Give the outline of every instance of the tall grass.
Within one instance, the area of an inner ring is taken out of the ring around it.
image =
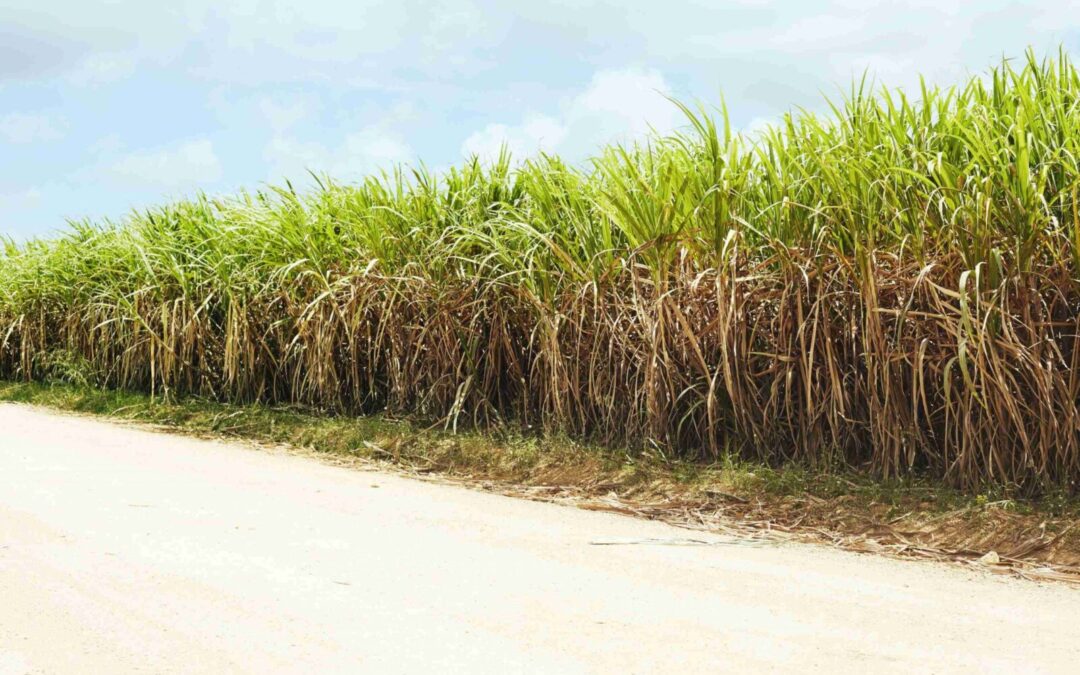
[[[706,458],[733,451],[769,462],[850,463],[892,476],[918,469],[966,488],[1000,483],[1035,490],[1080,479],[1080,344],[1080,213],[1080,76],[1063,52],[1053,59],[1002,65],[959,86],[902,93],[857,84],[823,116],[799,110],[750,138],[732,132],[726,113],[684,108],[688,122],[680,133],[603,149],[584,169],[543,154],[515,167],[507,155],[488,165],[474,159],[442,175],[403,167],[350,186],[323,179],[316,190],[300,195],[289,186],[218,199],[200,197],[131,215],[119,224],[80,222],[58,239],[8,246],[0,260],[0,377],[47,378],[51,364],[78,362],[103,386],[202,395],[224,400],[304,403],[349,415],[380,410],[443,419],[447,425],[517,424],[610,442],[651,443],[667,451]]]

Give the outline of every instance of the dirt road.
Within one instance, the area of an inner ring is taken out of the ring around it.
[[[1075,672],[1080,655],[1080,590],[993,577],[945,566],[904,562],[811,546],[669,545],[689,537],[727,541],[649,522],[420,482],[382,473],[336,468],[307,458],[145,431],[12,405],[0,405],[0,673],[266,672],[751,672],[772,671]]]

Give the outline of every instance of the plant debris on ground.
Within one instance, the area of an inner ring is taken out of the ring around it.
[[[198,399],[164,400],[142,395],[64,384],[31,384],[0,382],[0,399],[148,424],[198,435],[241,439],[307,453],[331,464],[366,467],[375,464],[427,480],[443,480],[515,496],[663,521],[677,526],[727,534],[740,544],[792,540],[821,542],[856,551],[972,564],[980,569],[1038,579],[1080,582],[1080,501],[1058,493],[1035,500],[988,494],[966,494],[930,480],[883,481],[860,472],[826,473],[789,466],[779,470],[730,458],[710,464],[669,459],[657,455],[581,444],[566,438],[544,438],[503,431],[495,433],[453,433],[380,417],[360,418],[327,416],[316,411],[222,404]]]

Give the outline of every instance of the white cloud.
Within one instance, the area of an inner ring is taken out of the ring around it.
[[[6,236],[20,238],[25,232],[40,231],[46,229],[40,221],[38,214],[47,201],[42,187],[34,186],[7,189],[0,184],[0,245]]]
[[[108,175],[126,184],[151,186],[169,189],[191,189],[197,186],[210,184],[220,179],[223,174],[222,166],[209,139],[202,138],[189,140],[173,146],[159,149],[132,152],[106,165],[105,170]]]
[[[777,117],[768,117],[763,116],[759,117],[754,117],[739,130],[740,133],[752,139],[757,137],[779,126],[781,120]]]
[[[809,92],[848,77],[847,54],[888,52],[912,59],[924,74],[952,76],[955,59],[981,70],[986,59],[1005,51],[1014,55],[1029,42],[1041,47],[1075,43],[1077,0],[904,0],[751,0],[613,3],[608,0],[565,0],[537,3],[466,0],[400,0],[396,2],[321,0],[185,0],[181,2],[41,0],[5,0],[0,7],[0,24],[42,38],[41,63],[27,72],[81,69],[122,72],[116,53],[130,51],[137,63],[149,62],[221,82],[250,84],[261,81],[341,82],[345,78],[386,82],[417,67],[439,77],[460,74],[460,64],[473,64],[479,72],[499,66],[516,48],[586,49],[607,59],[666,59],[683,75],[692,70],[713,82],[753,82],[765,68],[778,63],[818,75]],[[25,47],[16,54],[20,62],[33,56]],[[840,55],[836,72],[821,73]]]
[[[43,115],[19,113],[10,113],[0,118],[0,139],[12,144],[24,144],[37,142],[58,140],[63,137],[64,122]]]
[[[38,206],[41,202],[43,195],[40,189],[35,187],[31,187],[14,191],[0,193],[0,201],[6,209],[25,208],[30,208]]]
[[[861,36],[867,33],[866,19],[846,14],[831,14],[823,13],[799,19],[785,28],[761,37],[767,37],[769,45],[794,51],[811,49],[824,44],[842,44],[853,36]]]
[[[467,137],[460,148],[465,155],[475,154],[488,161],[494,158],[504,144],[519,158],[539,152],[559,152],[575,160],[608,143],[629,141],[642,138],[652,130],[662,134],[673,130],[682,120],[681,111],[668,99],[670,87],[658,70],[631,69],[597,71],[585,90],[564,100],[556,116],[531,114],[518,124],[493,123]]]
[[[80,87],[97,86],[125,79],[135,72],[136,62],[133,54],[121,53],[99,52],[90,54],[79,62],[67,75],[67,80],[73,84]]]
[[[487,23],[492,13],[489,9],[480,8],[470,0],[439,0],[428,3],[425,14],[427,22],[426,29],[420,34],[420,41],[424,50],[422,56],[425,61],[441,59],[458,65],[478,56],[460,48],[464,44],[481,42],[485,39],[497,39],[497,32],[489,30]]]
[[[502,147],[506,147],[514,157],[523,157],[542,152],[550,152],[556,149],[566,137],[567,129],[561,122],[550,117],[538,115],[528,118],[520,125],[491,124],[467,137],[462,146],[463,153],[470,156],[477,155],[489,162],[497,156]]]
[[[263,157],[270,169],[269,181],[277,182],[285,178],[295,178],[303,176],[308,171],[328,174],[336,179],[353,180],[382,169],[390,169],[395,165],[413,160],[413,150],[397,134],[379,125],[371,125],[346,135],[339,147],[331,148],[321,142],[301,140],[284,134],[275,135],[264,148]]]
[[[406,161],[411,156],[411,150],[407,144],[396,136],[377,127],[368,127],[356,133],[350,134],[346,137],[344,151],[347,158],[340,164],[347,172],[355,157],[358,162],[357,168],[373,165],[383,166]]]
[[[264,96],[258,100],[257,107],[271,129],[276,132],[280,132],[290,129],[298,123],[315,115],[320,107],[318,99],[313,96],[295,96],[287,98]]]
[[[602,71],[594,75],[590,87],[571,103],[570,118],[575,126],[589,125],[604,136],[628,138],[638,137],[648,132],[651,127],[661,133],[672,130],[682,119],[680,111],[668,98],[671,89],[657,70],[626,69],[628,70]]]

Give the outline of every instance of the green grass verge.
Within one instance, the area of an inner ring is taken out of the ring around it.
[[[794,466],[779,469],[729,458],[707,464],[669,458],[654,452],[630,452],[578,443],[565,438],[529,436],[504,430],[455,433],[383,417],[337,417],[306,409],[232,405],[192,398],[178,400],[69,384],[15,383],[0,381],[0,400],[156,425],[197,436],[224,437],[302,448],[337,464],[366,466],[375,461],[532,498],[567,498],[587,508],[607,508],[681,524],[717,529],[764,528],[861,551],[936,559],[985,563],[984,552],[1001,552],[990,568],[1032,578],[1080,581],[1080,536],[1073,527],[1080,519],[1080,500],[1062,494],[1046,495],[1037,500],[1014,499],[998,493],[966,494],[918,477],[886,482],[852,470],[820,471]]]
[[[1080,499],[1059,492],[1033,500],[1015,498],[1004,492],[967,494],[919,477],[883,481],[859,472],[844,469],[824,471],[795,466],[776,468],[728,457],[709,463],[672,459],[658,452],[621,450],[586,444],[562,437],[542,437],[503,430],[455,433],[380,416],[352,417],[333,416],[309,409],[228,404],[195,398],[179,399],[60,383],[20,383],[0,381],[0,401],[17,402],[168,427],[184,433],[239,438],[265,443],[283,444],[331,456],[390,462],[418,470],[525,485],[549,485],[593,491],[599,487],[629,498],[659,497],[676,493],[682,497],[703,497],[720,492],[749,501],[802,497],[886,508],[885,517],[914,510],[929,514],[994,507],[1016,513],[1057,517],[1080,516]]]

